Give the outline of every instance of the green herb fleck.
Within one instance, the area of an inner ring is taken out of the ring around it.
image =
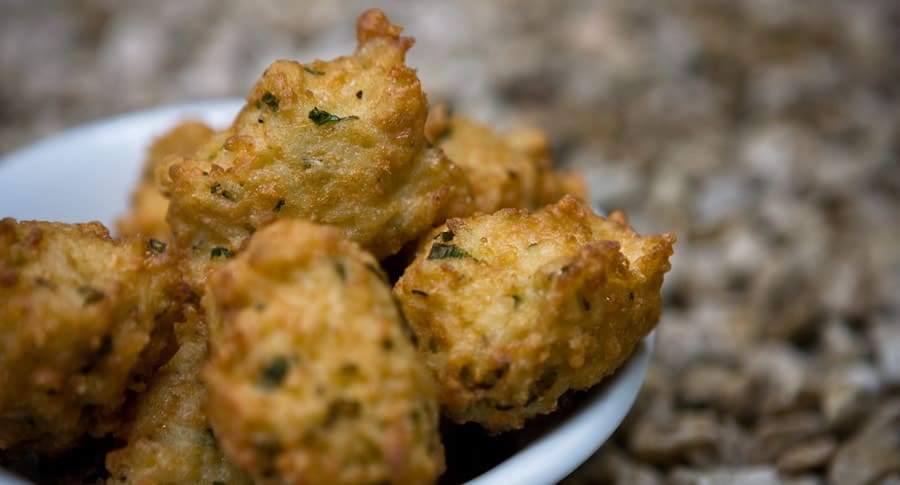
[[[254,310],[258,312],[262,312],[265,310],[266,306],[267,305],[263,302],[258,302],[254,304]]]
[[[105,298],[105,294],[98,289],[91,286],[86,285],[78,288],[78,293],[84,298],[83,303],[84,307],[85,306],[91,305],[100,301]]]
[[[433,243],[432,247],[428,256],[427,257],[428,260],[436,259],[455,258],[453,259],[471,257],[469,253],[462,249],[454,245],[451,245],[439,243]]]
[[[340,117],[315,107],[309,113],[308,118],[313,121],[317,125],[323,125],[332,122],[338,122],[342,121],[355,120],[359,119],[358,117],[353,115],[345,117]]]
[[[452,240],[455,236],[454,232],[450,230],[446,231],[444,231],[440,233],[439,234],[435,239],[441,238],[440,239],[444,242],[448,242]]]
[[[147,243],[148,249],[155,253],[160,254],[165,252],[167,245],[164,243],[156,239],[150,239]]]
[[[259,382],[262,387],[269,390],[277,388],[282,382],[288,373],[290,362],[283,356],[278,356],[274,358],[260,371]]]
[[[282,209],[286,202],[285,199],[281,198],[283,199],[279,199],[273,209],[274,212],[278,212]]]
[[[523,298],[519,295],[514,294],[513,296],[512,294],[512,298],[514,302],[514,309],[516,309],[521,305]]]
[[[411,293],[424,297],[428,298],[428,293],[427,293],[424,291],[416,289],[412,289],[411,292]]]
[[[267,90],[262,96],[261,101],[274,111],[278,111],[279,107],[279,102],[276,96]]]
[[[227,200],[231,201],[235,201],[236,200],[234,196],[231,192],[227,190],[223,190],[220,195]]]
[[[233,257],[233,255],[229,249],[224,247],[216,246],[211,251],[211,259],[224,258],[228,259]]]
[[[210,191],[211,194],[216,194],[221,188],[221,184],[217,182],[216,182],[211,186]]]
[[[324,71],[315,70],[309,67],[305,66],[304,65],[304,70],[308,73],[317,76],[321,76],[326,75]]]
[[[261,107],[262,105],[260,100],[256,100],[255,103],[255,107],[257,110],[261,109]]]
[[[347,273],[345,265],[339,261],[334,261],[335,270],[343,283],[347,280]]]

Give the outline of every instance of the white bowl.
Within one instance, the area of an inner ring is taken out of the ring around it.
[[[84,125],[47,138],[0,159],[0,217],[10,216],[22,220],[32,219],[71,222],[100,221],[108,226],[127,208],[131,190],[139,176],[146,149],[153,139],[180,121],[188,119],[200,120],[218,128],[227,126],[242,106],[243,100],[230,99],[175,105],[132,113]],[[616,373],[588,392],[576,395],[574,404],[539,425],[547,429],[536,429],[531,423],[515,442],[525,441],[515,453],[469,482],[480,485],[526,485],[553,484],[564,478],[592,455],[608,438],[621,422],[633,404],[645,375],[655,336],[651,333],[638,347],[633,355]],[[25,483],[0,471],[0,485]]]

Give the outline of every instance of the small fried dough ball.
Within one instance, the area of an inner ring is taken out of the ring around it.
[[[520,127],[506,134],[505,139],[509,146],[528,157],[537,169],[537,185],[535,198],[538,208],[556,202],[566,195],[571,195],[588,202],[587,186],[582,174],[577,171],[555,170],[550,152],[550,144],[545,133],[533,127]]]
[[[246,249],[212,275],[204,302],[212,326],[212,355],[205,373],[209,391],[208,412],[210,421],[227,456],[250,473],[258,483],[320,484],[431,483],[444,470],[443,451],[438,432],[438,411],[433,384],[426,368],[418,361],[386,282],[374,258],[346,239],[339,229],[298,220],[283,220],[256,232]]]
[[[392,254],[448,217],[465,213],[472,202],[466,177],[441,151],[425,146],[424,127],[428,105],[415,71],[404,64],[406,51],[413,45],[413,39],[399,36],[403,27],[391,24],[381,11],[369,10],[357,20],[358,47],[354,54],[328,61],[318,61],[305,65],[292,61],[278,61],[269,66],[248,96],[247,103],[226,133],[226,140],[206,157],[189,157],[170,165],[168,177],[163,177],[164,189],[170,196],[169,220],[177,245],[193,258],[206,259],[217,246],[236,253],[254,232],[277,218],[298,218],[340,227],[347,236],[381,259]]]
[[[451,160],[462,168],[471,183],[474,200],[473,210],[485,214],[492,213],[502,208],[523,208],[532,210],[557,201],[565,195],[572,195],[587,201],[587,189],[582,175],[578,172],[554,170],[549,142],[543,131],[533,127],[523,126],[502,135],[490,127],[452,112],[446,104],[437,104],[430,109],[425,128],[426,138],[444,151]]]
[[[471,184],[474,200],[473,210],[483,213],[492,213],[501,208],[535,208],[537,203],[538,171],[535,161],[525,153],[515,149],[489,127],[457,114],[450,113],[445,105],[437,105],[430,110],[426,128],[426,135],[433,144],[443,150],[447,157],[463,169]]]
[[[167,241],[170,237],[170,229],[165,219],[169,203],[167,198],[162,193],[157,177],[157,169],[169,155],[188,156],[194,155],[197,150],[212,138],[214,131],[207,125],[194,121],[187,121],[179,124],[155,140],[148,150],[141,177],[132,195],[130,212],[116,221],[116,228],[119,236],[141,236],[147,238],[154,238],[160,241]]]
[[[106,454],[106,467],[110,474],[107,485],[126,484],[168,484],[185,483],[207,484],[222,483],[231,485],[250,484],[253,480],[229,462],[220,449],[209,425],[203,407],[206,401],[206,389],[200,375],[208,354],[208,334],[206,324],[201,314],[191,305],[185,308],[185,320],[174,325],[179,348],[174,356],[156,372],[148,384],[148,389],[139,395],[131,405],[128,414],[133,416],[116,434],[126,441],[126,446]]]
[[[128,391],[140,391],[152,370],[171,355],[171,326],[180,316],[184,294],[180,276],[164,246],[149,247],[145,241],[114,242],[100,223],[74,224],[22,221],[7,218],[0,221],[0,390],[0,452],[58,453],[75,444],[84,435],[102,436],[114,428]]]
[[[640,237],[619,213],[607,220],[597,216],[583,202],[569,195],[531,215],[525,210],[508,209],[464,219],[451,219],[426,241],[393,290],[417,338],[417,346],[437,380],[443,413],[458,423],[473,421],[494,432],[522,427],[526,419],[555,410],[559,396],[569,389],[587,389],[615,370],[630,355],[639,341],[656,326],[660,312],[660,289],[675,239],[674,234]]]

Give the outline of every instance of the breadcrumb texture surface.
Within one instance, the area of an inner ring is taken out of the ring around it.
[[[156,173],[168,156],[189,157],[212,138],[214,131],[207,125],[194,121],[185,121],[177,125],[156,139],[148,149],[140,179],[132,194],[130,212],[116,221],[116,229],[119,236],[140,236],[165,241],[170,239],[170,229],[166,221],[169,200],[163,195]]]
[[[568,194],[587,200],[586,186],[580,173],[554,171],[549,142],[545,134],[537,128],[524,126],[517,128],[506,134],[501,134],[493,128],[450,110],[447,104],[437,104],[430,109],[425,128],[426,136],[431,143],[442,149],[449,158],[462,169],[470,181],[474,200],[473,211],[488,214],[503,208],[522,208],[532,210],[555,201]]]
[[[224,142],[206,157],[187,158],[171,165],[163,187],[171,195],[169,221],[179,246],[203,259],[216,246],[238,251],[252,233],[277,218],[299,218],[340,227],[348,237],[383,259],[449,216],[467,213],[471,202],[468,183],[463,173],[438,150],[427,147],[423,131],[428,105],[415,71],[404,64],[405,54],[414,40],[400,35],[402,27],[391,24],[379,10],[368,10],[357,20],[358,48],[353,55],[304,65],[293,61],[277,61],[268,68],[247,98],[247,103],[226,134]]]
[[[119,421],[119,410],[130,391],[141,391],[153,369],[172,354],[172,324],[180,317],[183,291],[179,275],[167,254],[152,252],[142,240],[114,242],[100,223],[72,224],[7,220],[0,221],[0,391],[0,453],[38,452],[55,453],[65,450],[86,434],[101,436],[112,430]]]
[[[443,450],[438,432],[438,409],[433,382],[426,367],[419,361],[387,284],[374,258],[346,239],[339,229],[298,220],[278,221],[255,234],[247,249],[212,275],[204,304],[210,317],[212,336],[212,356],[205,373],[209,391],[208,410],[210,422],[226,454],[260,483],[432,483],[444,469]]]
[[[628,224],[623,214],[615,212],[608,220],[595,215],[584,203],[570,195],[530,215],[526,210],[505,209],[493,214],[450,220],[429,238],[393,289],[414,332],[418,349],[438,381],[440,402],[445,415],[457,422],[476,422],[494,432],[522,427],[526,419],[555,410],[559,396],[569,389],[586,389],[614,371],[633,351],[637,343],[656,326],[660,313],[660,289],[675,239],[674,235],[640,236]]]
[[[252,483],[250,477],[233,466],[220,449],[209,425],[203,407],[206,400],[206,389],[201,377],[201,371],[208,355],[208,332],[201,314],[192,305],[185,309],[185,321],[176,324],[175,331],[179,347],[174,356],[155,373],[146,390],[128,408],[129,419],[116,434],[127,442],[125,446],[106,455],[106,467],[110,474],[107,484],[124,484],[149,485],[175,483],[190,483],[205,484],[222,483],[235,485]]]

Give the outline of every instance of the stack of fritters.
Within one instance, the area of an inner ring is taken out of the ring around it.
[[[528,418],[553,411],[564,391],[590,387],[615,370],[659,320],[659,292],[675,236],[639,236],[618,213],[605,220],[590,211],[581,177],[553,170],[546,138],[538,130],[524,129],[503,135],[438,105],[430,111],[416,74],[403,60],[413,41],[376,9],[359,17],[356,53],[330,61],[273,63],[263,74],[231,126],[218,133],[196,121],[180,125],[153,144],[129,214],[117,223],[122,238],[113,241],[99,223],[76,225],[5,220],[0,223],[0,388],[0,449],[7,458],[29,452],[55,454],[77,445],[87,436],[114,435],[125,443],[105,457],[111,483],[433,483],[445,468],[437,421],[441,413],[457,422],[473,421],[494,432],[522,427]],[[417,253],[392,289],[379,262],[406,247]]]

